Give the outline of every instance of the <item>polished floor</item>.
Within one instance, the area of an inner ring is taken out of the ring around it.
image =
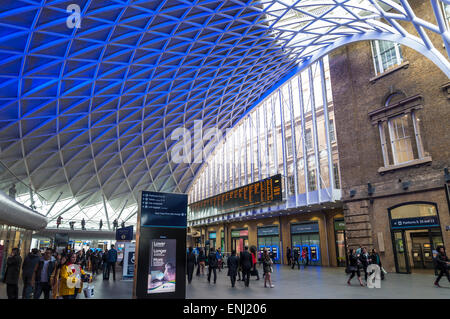
[[[310,267],[298,269],[292,269],[286,266],[274,266],[273,280],[274,288],[263,288],[264,283],[262,277],[258,282],[253,276],[250,282],[250,287],[246,288],[243,282],[237,282],[236,287],[232,288],[225,269],[218,273],[217,284],[207,282],[206,275],[200,276],[195,276],[191,284],[187,285],[187,299],[243,299],[247,298],[262,299],[282,299],[295,298],[306,299],[310,298],[319,299],[339,298],[344,299],[450,299],[450,284],[445,277],[441,279],[441,288],[433,287],[434,275],[429,273],[416,273],[407,275],[403,274],[389,273],[379,289],[370,289],[366,287],[360,287],[355,277],[350,287],[346,283],[346,276],[343,268],[315,267]],[[101,274],[94,280],[95,292],[93,299],[131,299],[133,282],[121,280],[121,269],[119,268],[117,274],[117,280],[102,280]],[[0,298],[6,298],[6,288],[3,282],[0,286]],[[84,299],[82,294],[77,298]],[[18,295],[21,296],[21,287]]]

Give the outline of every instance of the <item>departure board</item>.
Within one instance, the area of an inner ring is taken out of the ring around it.
[[[257,182],[252,183],[218,195],[190,204],[189,207],[190,211],[194,213],[207,210],[214,210],[220,213],[244,209],[283,200],[282,199],[282,190],[281,173]]]

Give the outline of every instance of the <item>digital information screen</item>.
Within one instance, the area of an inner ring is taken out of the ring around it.
[[[187,195],[183,194],[165,193],[142,191],[141,206],[141,227],[178,227],[182,228],[187,226]]]
[[[220,194],[189,205],[190,211],[194,213],[201,212],[207,210],[215,210],[218,212],[225,212],[238,210],[278,201],[282,201],[282,190],[281,173],[257,182]]]
[[[150,245],[150,256],[148,278],[147,293],[151,294],[175,292],[176,288],[176,239],[152,239]]]

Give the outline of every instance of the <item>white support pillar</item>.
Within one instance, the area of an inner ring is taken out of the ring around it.
[[[308,69],[309,80],[310,84],[310,92],[311,106],[312,120],[313,134],[314,150],[314,154],[316,169],[316,182],[318,194],[318,202],[321,203],[321,197],[320,168],[319,151],[318,138],[317,119],[316,117],[314,87],[314,79],[312,71],[312,65]]]
[[[289,201],[287,200],[289,192],[288,189],[287,167],[287,161],[286,146],[285,125],[284,118],[283,105],[283,101],[282,90],[280,89],[279,88],[278,93],[280,101],[280,115],[281,129],[281,133],[282,139],[281,137],[282,144],[283,166],[283,172],[285,184],[286,204],[286,208],[288,208],[289,204],[288,205]]]
[[[294,184],[294,190],[295,200],[296,206],[299,206],[298,189],[298,177],[297,154],[296,145],[295,122],[293,106],[292,86],[290,81],[288,84],[289,100],[288,98],[289,104],[289,108],[291,123],[291,132],[292,152],[293,162]]]
[[[309,187],[308,176],[307,155],[307,150],[305,140],[305,120],[304,105],[303,94],[302,83],[301,74],[298,75],[299,98],[300,103],[301,121],[301,136],[302,142],[303,158],[304,170],[305,188],[306,200],[306,204],[309,205]]]

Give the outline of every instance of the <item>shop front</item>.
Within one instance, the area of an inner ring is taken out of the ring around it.
[[[275,263],[280,263],[280,244],[279,229],[278,224],[274,226],[266,226],[257,228],[257,235],[258,249],[262,255],[263,250],[266,249],[273,259]]]
[[[244,251],[244,247],[248,247],[249,242],[248,241],[248,228],[243,228],[245,229],[235,229],[231,231],[231,236],[232,250],[235,250],[237,255],[239,256],[239,253]]]
[[[290,228],[292,248],[293,254],[295,250],[299,251],[301,263],[306,263],[306,261],[301,257],[302,251],[306,251],[309,265],[321,265],[320,246],[319,226],[318,222],[309,222],[303,223],[291,224]]]
[[[397,205],[388,209],[395,263],[395,268],[398,273],[409,273],[419,269],[421,270],[426,269],[433,271],[433,252],[439,246],[444,245],[440,222],[436,203],[424,202],[411,202]]]
[[[216,250],[216,240],[217,236],[216,232],[209,232],[209,237],[208,235],[209,241],[209,249],[211,249],[211,248],[215,250]]]
[[[21,256],[23,260],[30,250],[32,238],[32,230],[28,230],[8,225],[0,224],[0,277],[3,278],[4,273],[6,269],[6,261],[8,256],[10,255],[13,248],[19,248]]]
[[[334,220],[334,224],[335,244],[336,253],[337,265],[339,267],[345,267],[347,260],[346,262],[347,257],[346,250],[347,245],[346,243],[345,222],[343,218],[339,218]]]

